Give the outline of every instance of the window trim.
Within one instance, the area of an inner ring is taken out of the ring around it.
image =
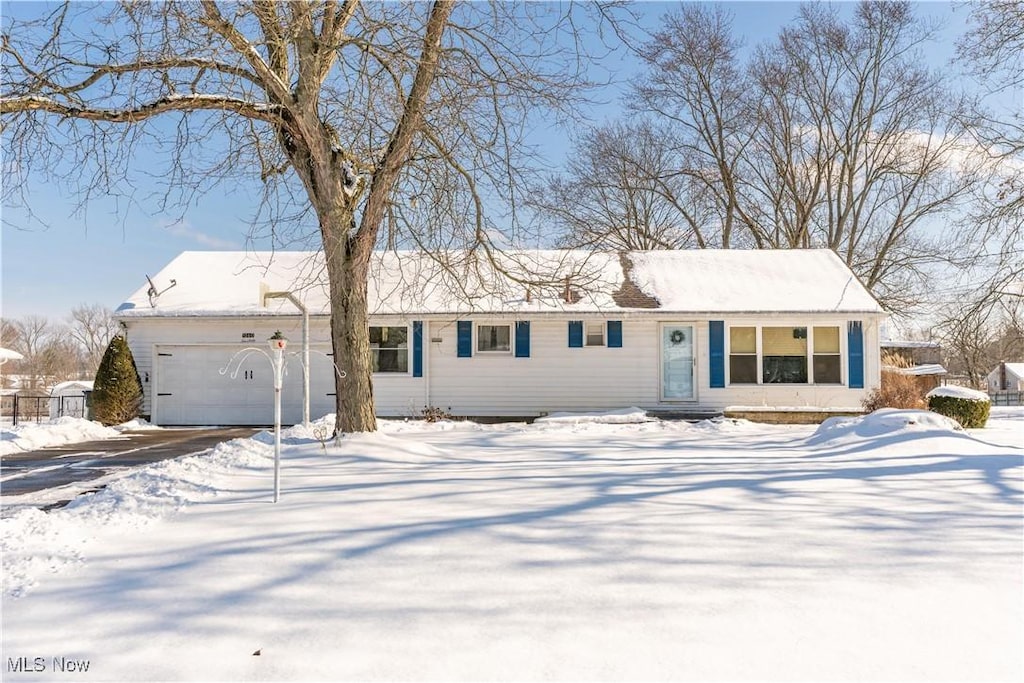
[[[808,341],[809,361],[809,378],[814,380],[814,385],[827,386],[846,386],[843,381],[843,327],[839,324],[835,325],[808,325],[809,335]],[[814,375],[814,366],[815,358],[820,357],[835,357],[838,365],[839,373],[839,377],[837,382],[819,382]],[[825,352],[819,353],[814,351],[814,328],[832,328],[834,327],[837,331],[838,350],[835,352]]]
[[[514,324],[507,322],[485,322],[481,323],[474,323],[473,330],[473,348],[475,354],[481,354],[491,356],[505,356],[514,354],[515,345]],[[508,349],[498,349],[484,350],[480,348],[480,327],[505,327],[508,331]]]
[[[393,376],[412,376],[412,336],[411,325],[407,324],[403,325],[397,324],[372,324],[368,326],[368,330],[374,328],[404,328],[406,332],[405,352],[406,352],[406,371],[372,371],[372,375],[384,377]],[[380,352],[380,347],[374,348],[371,342],[370,347],[371,358],[375,351]],[[402,347],[386,348],[385,350],[401,350]],[[377,364],[379,368],[379,359]]]
[[[812,321],[796,323],[784,321],[761,321],[759,322],[747,322],[727,323],[725,333],[726,387],[735,387],[739,388],[756,386],[801,387],[817,386],[850,388],[847,367],[849,360],[849,353],[843,332],[846,326],[844,322],[819,323]],[[807,328],[807,353],[805,357],[807,377],[807,382],[791,383],[767,383],[763,381],[764,366],[763,329],[772,327]],[[732,380],[732,349],[731,330],[735,327],[754,327],[756,354],[737,354],[756,357],[756,383],[737,383]],[[824,356],[837,356],[839,363],[839,382],[817,382],[814,373],[814,359],[815,355]],[[814,354],[814,327],[823,328],[837,328],[839,333],[839,353],[826,353]]]

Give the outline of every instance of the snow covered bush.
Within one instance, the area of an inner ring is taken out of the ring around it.
[[[943,386],[935,389],[928,393],[928,408],[934,412],[955,419],[965,428],[983,428],[987,422],[990,410],[990,400],[988,396],[981,392],[954,386]]]
[[[92,418],[107,426],[126,422],[139,416],[143,398],[143,388],[136,366],[125,336],[117,335],[112,339],[105,352],[96,374],[91,402]]]

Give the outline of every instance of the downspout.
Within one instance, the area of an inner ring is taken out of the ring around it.
[[[261,305],[266,308],[268,299],[279,298],[287,299],[297,307],[302,313],[302,345],[303,385],[303,424],[308,426],[310,422],[310,381],[309,360],[310,356],[309,343],[309,316],[307,308],[289,291],[280,291],[278,292],[263,292]]]

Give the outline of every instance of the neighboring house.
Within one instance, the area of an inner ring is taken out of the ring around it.
[[[86,413],[86,401],[87,393],[93,390],[93,381],[72,380],[59,383],[52,388],[49,393],[49,415],[51,419],[63,416],[84,417]]]
[[[418,252],[379,252],[372,259],[369,293],[375,405],[379,416],[415,416],[428,406],[459,416],[532,417],[556,411],[596,410],[635,406],[651,410],[694,412],[720,411],[730,406],[859,411],[862,399],[880,381],[879,330],[887,315],[844,263],[829,250],[690,250],[612,254],[580,251],[500,252],[502,270],[544,277],[548,285],[528,287],[490,267],[460,265],[452,252],[445,266]],[[329,308],[321,253],[184,252],[115,311],[124,327],[145,389],[144,411],[157,424],[269,424],[273,414],[271,364],[260,353],[234,355],[245,346],[267,349],[266,340],[278,329],[290,339],[289,354],[301,347],[302,323],[295,304],[285,299],[264,297],[267,292],[288,292],[310,312],[311,416],[334,412],[334,385],[329,330]],[[301,420],[302,372],[297,355],[292,355],[283,391],[283,419],[287,424]]]
[[[1002,362],[986,376],[987,389],[990,394],[1005,392],[1024,392],[1024,362],[1010,363]]]

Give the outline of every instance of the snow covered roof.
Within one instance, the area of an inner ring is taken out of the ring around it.
[[[882,340],[879,345],[883,348],[932,348],[937,349],[941,348],[941,344],[936,341],[899,340]]]
[[[370,267],[369,297],[371,314],[562,313],[656,310],[662,313],[820,312],[885,314],[880,305],[840,259],[830,250],[699,250],[613,253],[573,250],[499,251],[493,256],[500,267],[462,252],[446,252],[438,257],[420,252],[392,251],[374,253]],[[325,267],[322,252],[191,252],[180,254],[116,310],[119,318],[179,316],[236,316],[296,314],[295,306],[282,299],[261,300],[267,291],[290,291],[315,315],[329,314]]]
[[[68,392],[75,393],[80,393],[84,391],[91,391],[94,385],[94,381],[80,380],[72,380],[55,384],[50,390],[51,396],[65,394]]]
[[[1005,362],[1006,371],[1008,376],[1012,375],[1020,379],[1024,379],[1024,362]],[[998,377],[1001,372],[1001,364],[995,367],[989,374],[989,377]]]
[[[921,364],[905,368],[890,366],[883,366],[883,369],[900,374],[918,376],[944,375],[949,373],[941,364]]]

